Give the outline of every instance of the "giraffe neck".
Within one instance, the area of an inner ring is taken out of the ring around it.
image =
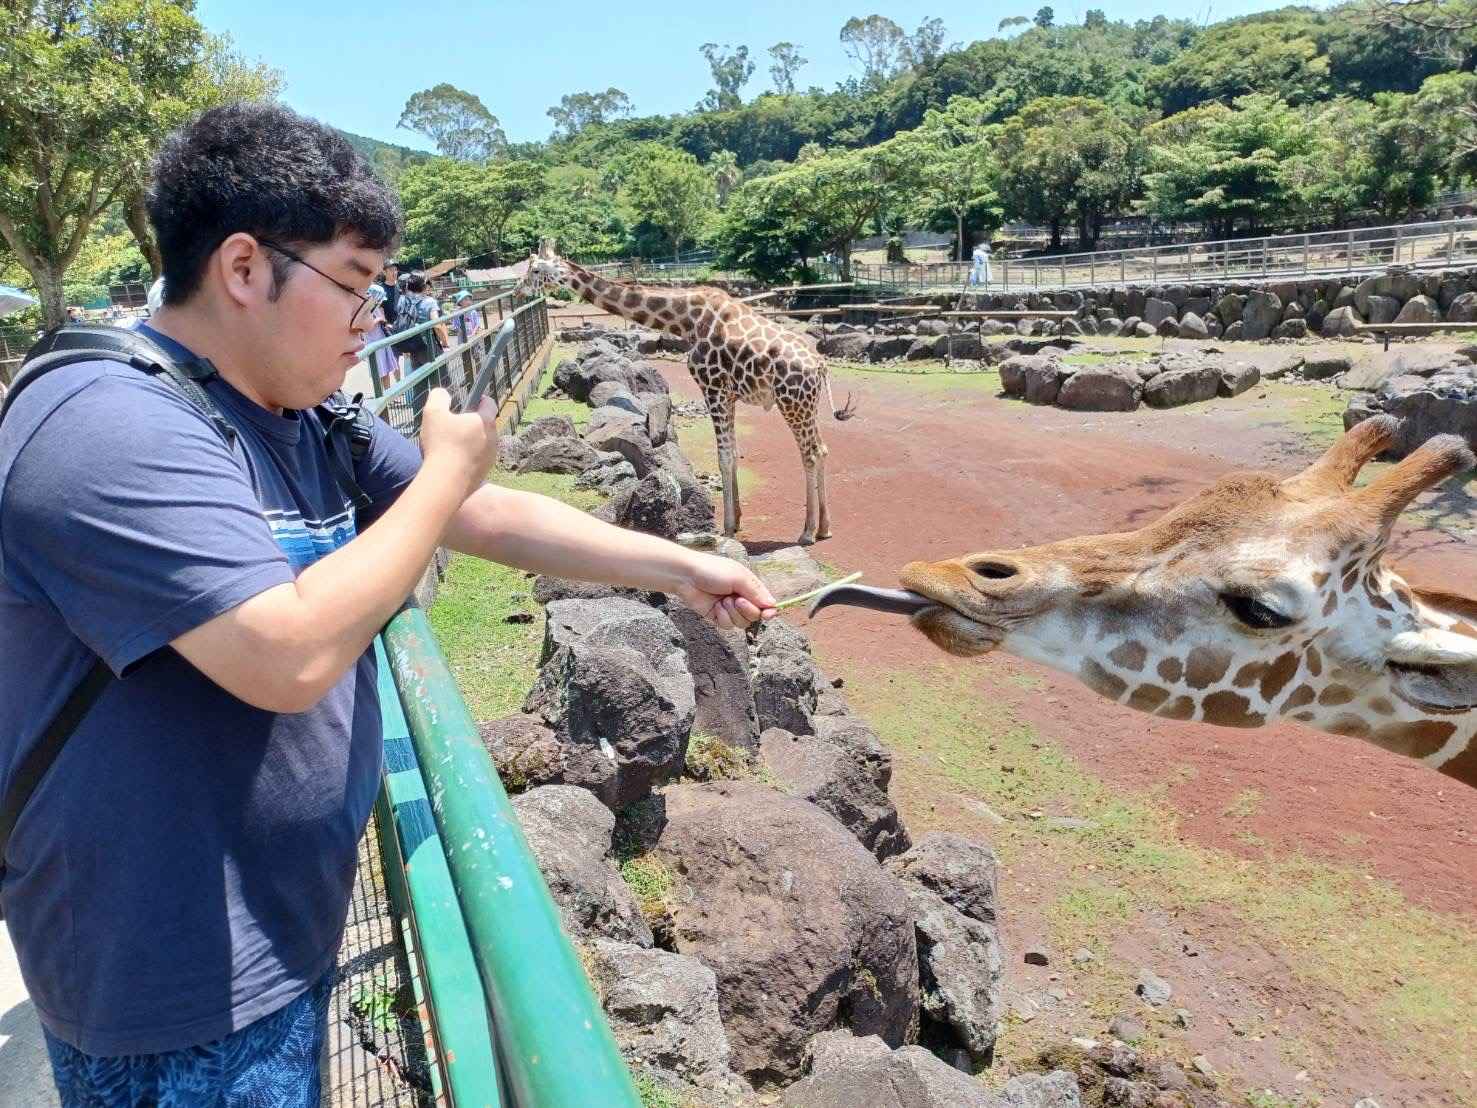
[[[659,290],[615,283],[593,273],[565,259],[561,283],[590,303],[644,326],[664,331],[690,340],[695,337],[697,324],[703,316],[706,306],[699,294],[680,290]]]

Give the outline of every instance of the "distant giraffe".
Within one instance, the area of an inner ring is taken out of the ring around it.
[[[855,413],[849,397],[845,408],[835,408],[825,361],[805,337],[794,334],[758,314],[753,308],[717,288],[659,289],[609,281],[555,254],[547,239],[532,257],[522,287],[535,293],[556,285],[572,290],[589,302],[639,324],[665,331],[692,342],[688,368],[702,391],[714,429],[723,486],[725,535],[735,535],[741,522],[735,430],[735,409],[739,400],[769,409],[776,404],[796,439],[806,476],[806,518],[798,543],[806,545],[831,536],[826,490],[825,458],[828,452],[817,427],[817,407],[823,386],[835,419],[846,420]]]
[[[902,568],[903,591],[846,585],[822,596],[815,609],[839,602],[909,614],[920,632],[951,654],[974,657],[998,649],[1059,668],[1117,703],[1165,718],[1252,729],[1282,716],[1334,734],[1360,738],[1416,759],[1466,784],[1477,786],[1477,598],[1453,588],[1427,588],[1408,584],[1383,557],[1397,518],[1419,493],[1477,464],[1471,449],[1458,436],[1437,436],[1362,487],[1353,484],[1362,467],[1398,440],[1399,421],[1382,415],[1356,425],[1304,472],[1287,478],[1256,472],[1230,475],[1139,531],[1069,539],[1017,550],[996,550]]]

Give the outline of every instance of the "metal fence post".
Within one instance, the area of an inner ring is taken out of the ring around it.
[[[1347,233],[1346,244],[1346,272],[1352,272],[1353,264],[1354,230],[1350,229]]]

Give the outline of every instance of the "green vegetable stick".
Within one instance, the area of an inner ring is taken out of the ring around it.
[[[856,572],[819,588],[785,600],[776,605],[776,609],[784,609],[814,598],[826,590],[836,586],[851,583],[858,580],[864,575],[860,572]]]

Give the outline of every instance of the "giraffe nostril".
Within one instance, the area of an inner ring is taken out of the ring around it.
[[[969,568],[972,573],[988,579],[1001,580],[1009,579],[1018,575],[1018,571],[1015,567],[1001,561],[993,559],[983,559],[969,564]]]

